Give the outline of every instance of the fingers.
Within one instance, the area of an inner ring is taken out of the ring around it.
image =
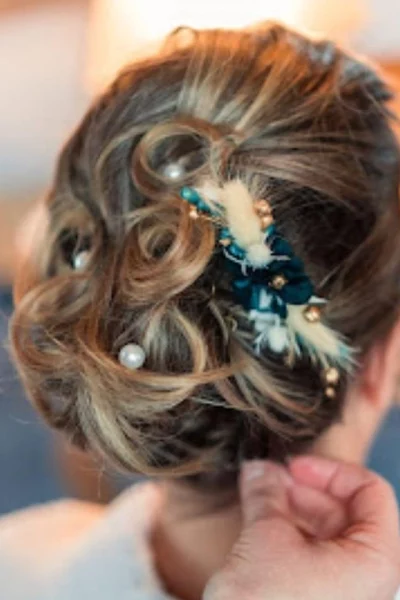
[[[289,469],[294,479],[304,485],[326,493],[346,504],[353,534],[357,533],[358,538],[361,531],[364,542],[368,542],[368,535],[376,536],[377,530],[383,543],[398,539],[398,515],[396,499],[390,485],[377,475],[361,467],[316,457],[307,456],[294,459],[291,463]],[[353,527],[360,524],[361,528]]]
[[[253,461],[245,466],[242,472],[242,505],[245,524],[249,524],[262,520],[270,520],[277,517],[284,518],[287,526],[300,533],[320,539],[328,539],[337,535],[343,531],[347,525],[347,515],[342,503],[325,493],[296,483],[290,476],[286,468],[270,461]]]
[[[320,540],[326,540],[335,538],[341,534],[348,526],[348,517],[346,509],[341,502],[322,492],[302,485],[294,482],[288,491],[290,502],[291,511],[296,521],[296,525],[309,535]]]
[[[378,476],[358,466],[352,465],[315,457],[301,457],[293,460],[289,468],[291,478],[284,467],[268,461],[253,461],[245,466],[242,473],[241,490],[243,513],[245,524],[278,517],[285,522],[285,529],[300,530],[319,539],[345,538],[371,545],[398,545],[398,514],[396,501],[393,492],[388,484]]]

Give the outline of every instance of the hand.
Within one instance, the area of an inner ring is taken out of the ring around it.
[[[241,478],[241,494],[243,514],[243,529],[223,568],[212,577],[204,593],[204,600],[357,600],[393,600],[400,583],[400,548],[397,505],[392,489],[382,478],[360,467],[315,457],[301,457],[293,460],[288,469],[270,462],[253,461],[245,465]]]

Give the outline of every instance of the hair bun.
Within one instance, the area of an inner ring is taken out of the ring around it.
[[[12,347],[26,387],[36,406],[51,424],[125,470],[175,477],[185,475],[201,485],[234,487],[242,459],[267,457],[280,459],[303,450],[340,417],[349,380],[344,340],[362,356],[390,331],[398,317],[400,269],[400,233],[398,203],[399,152],[386,105],[387,87],[368,67],[349,73],[348,57],[327,41],[314,42],[280,25],[265,24],[255,29],[239,31],[197,31],[184,47],[170,39],[167,50],[127,68],[95,104],[62,152],[48,202],[49,222],[45,241],[40,245],[32,278],[23,270],[17,276],[21,299],[11,325]],[[196,191],[196,198],[185,198],[181,188]],[[272,269],[270,258],[284,257]]]

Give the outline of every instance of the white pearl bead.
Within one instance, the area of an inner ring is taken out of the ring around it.
[[[172,180],[177,180],[182,178],[185,172],[183,167],[178,163],[171,163],[166,166],[163,171],[164,176]]]
[[[136,344],[127,344],[120,349],[119,356],[119,361],[122,365],[131,370],[135,370],[141,368],[146,360],[146,356],[143,348]]]
[[[81,251],[73,257],[73,266],[74,270],[83,270],[87,265],[89,261],[90,254],[89,251]]]

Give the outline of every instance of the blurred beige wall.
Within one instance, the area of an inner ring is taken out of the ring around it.
[[[83,112],[89,100],[84,84],[85,68],[87,64],[87,44],[88,0],[57,0],[47,1],[37,9],[15,11],[6,16],[0,12],[0,68],[1,78],[0,111],[0,202],[6,193],[43,187],[50,178],[58,149],[68,133]],[[299,10],[299,0],[294,0],[303,24],[326,30],[340,38],[348,28],[350,41],[360,52],[370,52],[379,57],[400,58],[400,0],[302,0],[303,14]],[[144,6],[147,0],[109,0],[109,4],[116,6],[124,2]],[[203,0],[202,10],[212,11],[213,0]],[[226,3],[228,8],[231,0],[219,0],[220,8]],[[104,4],[104,0],[92,0],[93,6],[98,2]],[[179,2],[171,0],[171,6],[178,6]],[[362,28],[356,33],[357,22]],[[132,38],[136,24],[132,24]],[[163,0],[163,6],[167,5],[167,0]],[[269,3],[265,3],[267,14]]]
[[[14,269],[14,242],[16,225],[32,200],[43,192],[51,178],[57,153],[65,138],[81,116],[90,100],[85,77],[88,62],[88,7],[90,1],[92,10],[100,0],[40,0],[39,7],[2,12],[0,0],[0,63],[1,83],[0,106],[0,280],[9,280]],[[302,24],[321,30],[327,30],[338,38],[344,39],[360,52],[371,54],[389,64],[391,71],[400,77],[400,0],[303,0],[293,0],[299,8],[299,2],[303,2]],[[109,0],[110,6],[124,2],[139,3],[143,14],[146,0]],[[202,0],[201,10],[211,10],[215,0]],[[232,0],[219,0],[218,5],[222,16],[224,2],[228,11]],[[33,4],[34,0],[15,0],[19,2]],[[165,6],[169,0],[157,0]],[[155,0],[147,0],[147,5],[154,4]],[[129,35],[134,35],[135,23]],[[178,3],[171,0],[175,10]],[[7,0],[10,8],[14,0]]]
[[[1,83],[0,106],[0,200],[10,193],[26,191],[40,187],[49,180],[58,148],[86,106],[88,99],[82,84],[82,73],[86,55],[86,2],[56,2],[35,9],[0,13],[0,63]]]

